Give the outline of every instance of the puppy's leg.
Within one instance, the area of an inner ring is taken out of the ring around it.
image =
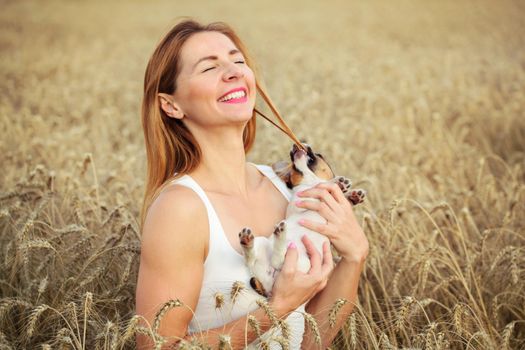
[[[239,234],[239,238],[241,246],[242,247],[246,262],[246,263],[252,276],[255,276],[250,279],[250,284],[253,289],[259,294],[265,297],[269,297],[269,293],[264,288],[256,273],[255,264],[257,260],[255,254],[254,242],[255,240],[253,234],[249,228],[243,228]]]
[[[352,184],[350,179],[347,178],[343,176],[336,176],[336,177],[329,181],[336,183],[341,189],[344,194],[347,194],[349,191]]]
[[[254,269],[253,268],[256,260],[255,256],[254,241],[254,237],[252,233],[250,228],[245,227],[238,233],[240,242],[245,258],[247,265],[253,274]]]
[[[345,194],[346,198],[354,205],[355,205],[359,204],[363,202],[366,195],[366,191],[362,189],[354,189],[350,191],[348,192],[350,193]]]
[[[275,227],[274,232],[274,245],[271,260],[272,267],[277,270],[280,270],[284,261],[285,256],[287,247],[286,246],[286,224],[285,220],[280,221]]]

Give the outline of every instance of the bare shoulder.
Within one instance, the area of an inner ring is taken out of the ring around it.
[[[206,207],[196,192],[189,188],[178,184],[171,184],[164,189],[153,202],[147,212],[142,233],[141,241],[142,251],[147,250],[150,246],[154,246],[156,252],[163,247],[177,245],[177,251],[182,246],[191,245],[193,252],[196,247],[204,248],[207,243],[208,234],[207,217]]]
[[[169,312],[164,316],[159,329],[159,334],[180,337],[185,335],[189,323],[193,315],[189,310],[195,310],[198,301],[204,270],[204,263],[209,232],[206,208],[199,196],[192,189],[179,185],[174,184],[165,188],[154,201],[147,212],[142,232],[140,260],[136,292],[136,312],[144,317],[151,326],[154,321],[155,315],[164,303],[170,300],[178,299],[189,308],[178,309],[174,312]],[[137,349],[152,349],[149,338],[137,334]]]

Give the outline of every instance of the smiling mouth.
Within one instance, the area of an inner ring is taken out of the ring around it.
[[[247,96],[245,96],[243,97],[230,99],[230,100],[223,101],[219,101],[219,102],[224,103],[228,103],[232,104],[243,103],[247,102]]]
[[[241,90],[238,90],[228,94],[222,97],[217,101],[221,102],[238,101],[240,101],[247,98],[247,93],[246,89],[242,88]]]

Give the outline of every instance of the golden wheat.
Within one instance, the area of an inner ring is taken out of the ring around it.
[[[198,9],[203,21],[222,20],[234,24],[258,60],[266,87],[280,113],[297,135],[325,156],[338,175],[350,176],[354,186],[367,189],[367,200],[353,210],[369,241],[371,250],[359,284],[357,300],[331,350],[351,348],[520,349],[525,345],[525,256],[523,248],[525,241],[525,82],[522,38],[525,9],[519,1],[387,1],[335,3],[265,2],[238,3],[227,0]],[[138,218],[144,187],[145,154],[139,115],[145,62],[159,37],[181,15],[196,12],[196,3],[171,1],[110,3],[50,1],[2,2],[0,41],[2,90],[0,108],[2,181],[0,188],[0,349],[134,349],[134,334],[147,334],[160,349],[166,341],[149,327],[141,327],[134,306],[141,240]],[[251,162],[267,164],[286,159],[291,142],[262,119],[257,124],[257,141],[247,157]],[[227,298],[236,303],[249,286],[236,285],[228,293],[213,295],[209,302],[222,312]],[[180,349],[204,349],[208,345],[195,340],[180,343]],[[335,324],[349,306],[332,311],[328,323]],[[246,325],[259,335],[260,325],[249,318]],[[280,321],[266,310],[276,329]],[[312,319],[305,315],[306,327],[313,329]],[[258,97],[257,108],[267,109]]]
[[[306,312],[302,312],[305,320],[305,325],[313,334],[316,344],[321,345],[321,338],[319,328],[315,319],[312,315]]]

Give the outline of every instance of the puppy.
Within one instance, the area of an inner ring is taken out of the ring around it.
[[[310,261],[305,248],[300,238],[306,233],[318,251],[322,254],[322,245],[328,238],[299,224],[299,220],[304,218],[315,222],[326,223],[325,219],[316,211],[300,208],[295,205],[296,200],[308,200],[319,201],[315,198],[298,197],[295,193],[311,188],[322,182],[333,182],[338,184],[347,199],[355,206],[363,201],[367,192],[361,189],[350,190],[351,181],[343,176],[335,176],[331,168],[322,155],[313,152],[311,147],[306,143],[302,142],[306,152],[294,144],[290,153],[291,162],[278,162],[272,166],[277,175],[281,178],[292,191],[292,197],[286,211],[286,218],[276,225],[273,234],[270,238],[262,236],[254,237],[250,229],[245,226],[239,234],[240,243],[248,266],[252,275],[250,282],[251,286],[260,294],[266,297],[270,297],[276,273],[282,268],[288,244],[293,241],[296,245],[299,253],[297,265],[298,270],[306,273],[310,268]]]

